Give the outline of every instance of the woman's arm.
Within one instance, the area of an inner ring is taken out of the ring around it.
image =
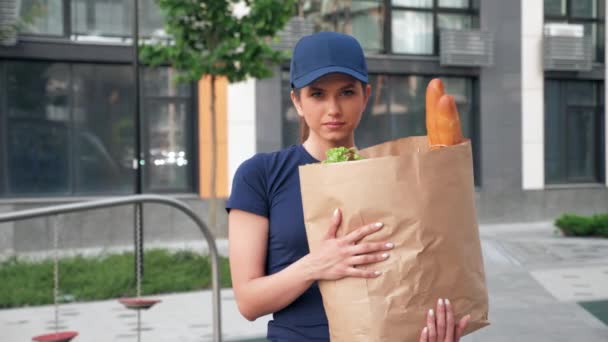
[[[252,321],[264,315],[280,310],[294,301],[318,279],[338,279],[348,276],[372,278],[380,274],[374,271],[357,269],[353,266],[386,260],[388,254],[379,252],[391,249],[394,245],[386,243],[357,243],[366,236],[379,230],[382,224],[373,224],[362,227],[341,238],[336,238],[336,232],[341,222],[341,214],[338,209],[334,214],[334,219],[318,252],[309,254],[277,273],[270,275],[265,274],[266,252],[269,226],[267,218],[241,210],[233,209],[229,215],[229,255],[233,287],[240,312],[246,318]]]

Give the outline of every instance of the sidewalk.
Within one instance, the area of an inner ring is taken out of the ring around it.
[[[492,325],[462,339],[463,342],[512,341],[525,342],[548,341],[608,341],[608,327],[576,303],[608,300],[608,239],[589,239],[556,237],[550,223],[528,224],[486,225],[480,226],[486,273],[490,295],[490,319]],[[209,341],[211,337],[211,295],[209,291],[158,296],[163,302],[147,311],[142,312],[142,341],[151,342],[190,341]],[[116,300],[90,303],[61,305],[60,316],[62,329],[79,331],[80,335],[73,341],[136,341],[137,313],[123,308]],[[0,330],[3,342],[30,341],[32,336],[52,331],[54,313],[52,305],[46,307],[0,310]],[[231,290],[223,290],[222,295],[223,336],[225,341],[243,341],[263,338],[269,316],[250,323],[239,315]]]

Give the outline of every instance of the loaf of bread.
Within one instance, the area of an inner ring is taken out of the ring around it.
[[[429,144],[432,150],[447,146],[458,144],[464,141],[457,107],[453,96],[445,94],[443,83],[440,79],[436,78],[428,83],[426,95],[426,119],[427,135],[429,140]]]

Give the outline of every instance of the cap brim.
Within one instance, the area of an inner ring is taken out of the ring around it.
[[[320,68],[301,77],[293,81],[292,86],[297,89],[302,88],[308,85],[321,77],[331,73],[341,73],[346,74],[353,77],[358,80],[363,82],[368,83],[368,78],[367,76],[349,68],[337,66],[330,66],[328,67]]]

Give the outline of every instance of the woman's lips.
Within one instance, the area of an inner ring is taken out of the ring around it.
[[[338,129],[344,126],[345,124],[345,122],[327,122],[322,125],[331,129]]]

